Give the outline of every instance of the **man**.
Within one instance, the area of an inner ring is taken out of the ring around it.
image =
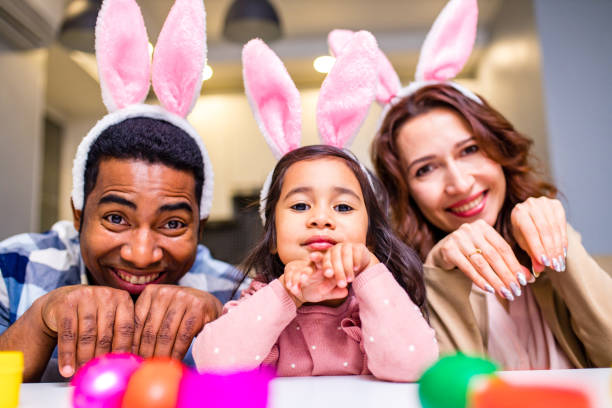
[[[75,159],[73,202],[74,223],[59,222],[46,234],[25,234],[10,238],[0,244],[0,331],[0,350],[23,350],[25,358],[24,381],[46,379],[57,379],[58,368],[62,377],[69,377],[89,359],[107,352],[134,352],[144,357],[165,356],[181,359],[186,355],[193,338],[206,323],[216,318],[221,310],[221,302],[228,301],[234,285],[234,269],[226,264],[212,259],[207,249],[197,243],[208,214],[212,189],[209,160],[204,149],[184,127],[158,118],[154,109],[139,108],[138,114],[99,125],[89,149]],[[57,361],[52,356],[57,345]]]

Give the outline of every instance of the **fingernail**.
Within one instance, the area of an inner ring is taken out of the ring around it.
[[[550,261],[546,255],[541,255],[540,260],[541,258],[541,263],[547,267],[550,267]]]
[[[67,365],[62,368],[62,375],[66,377],[69,377],[73,375],[74,371],[74,370],[71,366]]]
[[[527,282],[525,276],[522,272],[518,272],[517,275],[516,275],[519,282],[522,286],[526,286],[527,284]]]
[[[560,271],[560,265],[557,260],[557,259],[553,257],[552,260],[553,269],[558,272]]]
[[[489,284],[487,284],[489,283],[485,284],[485,290],[490,293],[494,294],[495,292],[494,288]]]
[[[324,273],[325,276],[328,277],[332,276],[333,274],[333,270],[331,269],[326,269]]]
[[[522,293],[519,285],[515,282],[511,282],[510,285],[510,287],[515,296],[521,296],[521,292]]]
[[[346,287],[347,284],[346,281],[342,280],[338,282],[338,286],[342,288]]]
[[[500,291],[505,298],[510,301],[513,301],[514,299],[514,297],[510,291],[506,288],[502,288]]]
[[[559,256],[559,261],[561,268],[560,272],[562,272],[566,270],[566,264],[565,259],[561,256]]]
[[[534,275],[532,273],[529,278],[528,283],[532,283],[536,281],[536,279]]]
[[[568,257],[567,256],[567,247],[565,247],[563,248],[564,258]]]

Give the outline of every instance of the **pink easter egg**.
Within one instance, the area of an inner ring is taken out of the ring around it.
[[[125,393],[130,376],[139,368],[143,361],[141,357],[127,353],[119,354],[109,353],[91,360],[79,369],[73,378],[71,383],[74,387],[72,402],[74,408],[120,408],[123,396]]]
[[[207,407],[246,408],[266,408],[268,404],[269,383],[275,376],[274,370],[268,366],[253,370],[219,373],[199,373],[194,370],[187,370],[183,376],[180,386],[176,408]]]

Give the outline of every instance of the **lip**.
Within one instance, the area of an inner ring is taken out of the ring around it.
[[[456,216],[463,218],[468,218],[477,215],[483,211],[486,205],[487,198],[488,194],[488,190],[485,190],[473,195],[454,204],[446,209],[446,211]],[[482,200],[479,204],[472,208],[466,211],[462,212],[451,211],[454,209],[460,207],[475,200],[482,195]]]
[[[316,251],[322,251],[326,250],[338,243],[330,237],[326,236],[322,236],[316,235],[318,236],[313,236],[307,239],[302,245],[307,247],[311,250]]]
[[[145,273],[134,273],[131,271],[121,268],[122,269],[110,267],[109,269],[111,270],[114,278],[119,288],[127,291],[131,294],[140,294],[144,289],[148,285],[160,283],[164,279],[166,274],[165,271],[153,271]],[[136,276],[143,276],[147,275],[160,274],[155,280],[142,284],[134,284],[126,281],[121,278],[118,273],[118,269],[125,273]]]

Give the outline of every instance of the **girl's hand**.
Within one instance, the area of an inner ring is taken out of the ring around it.
[[[480,288],[491,293],[497,292],[500,296],[509,300],[514,300],[514,296],[521,296],[521,291],[519,283],[524,286],[528,283],[525,277],[530,275],[528,269],[521,265],[509,245],[497,231],[483,220],[478,220],[472,223],[466,223],[437,243],[429,253],[425,263],[447,270],[458,268],[464,273]]]
[[[539,273],[546,267],[550,267],[558,272],[565,271],[568,242],[567,237],[567,226],[564,208],[559,200],[546,197],[532,197],[514,207],[511,214],[511,219],[513,234],[519,246],[530,255],[535,273]]]
[[[336,299],[342,299],[348,295],[348,291],[346,287],[342,288],[338,287],[335,280],[325,277],[323,273],[323,268],[316,265],[322,265],[324,256],[321,252],[314,252],[309,255],[309,260],[298,260],[287,263],[285,266],[284,274],[279,278],[294,301],[297,307],[307,302],[316,303],[327,300]]]
[[[321,262],[315,262],[316,268],[322,268],[325,278],[334,278],[336,285],[340,288],[346,288],[348,283],[352,282],[359,273],[371,266],[380,262],[370,251],[364,244],[338,243],[327,250]]]

